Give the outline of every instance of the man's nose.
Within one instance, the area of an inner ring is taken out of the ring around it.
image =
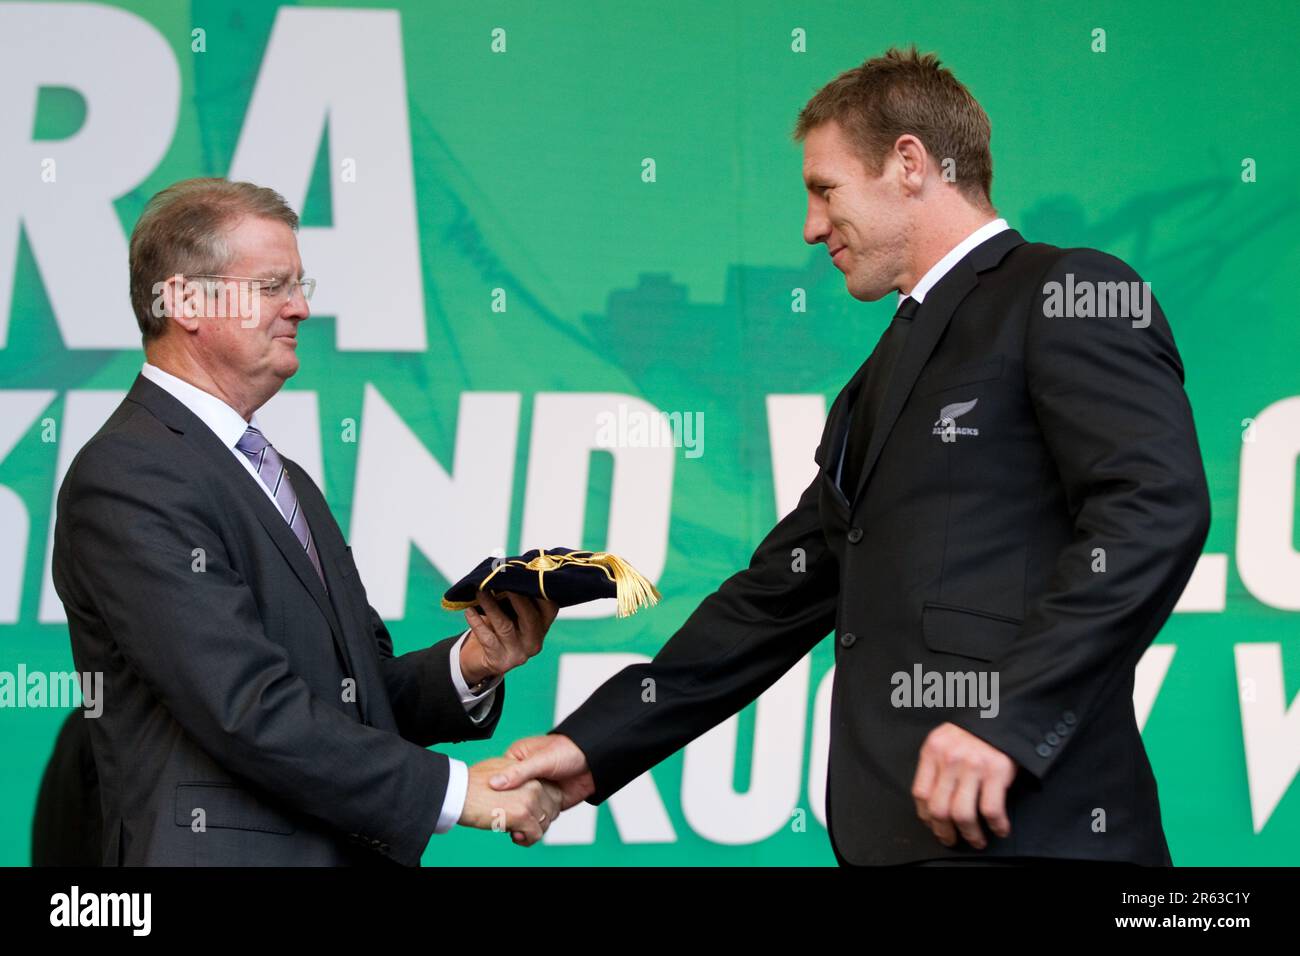
[[[291,294],[282,311],[282,316],[299,320],[304,320],[309,317],[310,311],[308,303],[303,293],[301,285],[295,283],[292,288]]]
[[[807,244],[817,244],[825,241],[829,234],[829,222],[823,211],[810,202],[803,230],[803,238]]]

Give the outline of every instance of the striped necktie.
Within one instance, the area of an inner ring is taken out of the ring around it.
[[[236,444],[236,448],[247,457],[258,476],[270,491],[275,502],[324,584],[324,578],[317,549],[305,516],[299,506],[299,502],[283,461],[263,434],[256,428],[250,425]]]

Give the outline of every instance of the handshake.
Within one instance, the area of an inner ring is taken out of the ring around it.
[[[460,825],[511,833],[514,842],[529,847],[539,841],[560,813],[579,803],[594,792],[595,785],[584,754],[567,736],[553,734],[520,739],[512,745],[505,756],[482,761],[469,768],[468,787]]]
[[[511,833],[515,842],[526,847],[538,842],[560,813],[594,793],[594,782],[584,754],[568,737],[555,734],[520,739],[509,748],[506,756],[487,759],[469,768],[465,801],[458,823],[463,826]],[[513,614],[508,614],[490,593],[480,591],[476,597],[479,610],[467,607],[465,614],[470,633],[461,654],[461,669],[468,682],[508,672],[540,652],[544,638],[560,609],[554,602],[509,594],[505,595]]]

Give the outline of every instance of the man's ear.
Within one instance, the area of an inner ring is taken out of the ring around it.
[[[930,155],[919,138],[912,134],[906,133],[899,136],[894,145],[894,155],[899,165],[899,174],[903,186],[911,192],[919,193],[923,187],[926,177],[932,171],[938,174],[937,160]]]
[[[196,332],[205,307],[206,302],[202,283],[192,280],[188,280],[182,274],[176,274],[155,286],[156,293],[155,304],[163,310],[162,315],[170,321],[179,324],[189,332]]]

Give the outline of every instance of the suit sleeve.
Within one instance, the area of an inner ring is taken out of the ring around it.
[[[127,663],[186,732],[227,770],[341,832],[367,835],[375,849],[401,863],[415,866],[437,822],[448,783],[448,759],[395,735],[360,723],[319,697],[291,669],[284,649],[266,636],[250,586],[233,566],[204,485],[199,461],[165,459],[139,441],[116,437],[96,439],[84,448],[66,480],[65,506],[73,543],[72,566]],[[202,549],[204,569],[195,570],[196,549]]]
[[[1117,258],[1087,249],[1067,252],[1045,273],[1028,317],[1024,354],[1028,391],[1046,446],[1058,472],[1074,522],[1073,540],[1056,555],[1046,590],[1027,611],[1021,636],[995,664],[1000,680],[1000,712],[990,719],[962,715],[953,721],[1003,751],[1040,781],[1076,736],[1087,731],[1095,705],[1117,693],[1131,694],[1133,669],[1172,611],[1199,558],[1210,520],[1208,491],[1181,361],[1165,316],[1151,296],[1146,317],[1063,317],[1048,298],[1087,282],[1101,295],[1109,295],[1120,282],[1143,284],[1134,271]]]
[[[772,529],[754,553],[748,568],[732,576],[706,598],[650,663],[629,666],[608,680],[586,702],[551,731],[569,736],[585,754],[597,788],[587,802],[599,804],[638,776],[755,699],[834,628],[839,566],[823,535],[818,515],[818,477],[804,492],[797,507]]]
[[[377,612],[371,606],[370,617],[386,688],[402,737],[424,746],[437,743],[484,739],[492,737],[502,713],[505,693],[504,681],[497,684],[491,706],[479,723],[472,719],[453,681],[449,664],[450,654],[461,635],[450,637],[430,647],[394,656],[391,636]]]

